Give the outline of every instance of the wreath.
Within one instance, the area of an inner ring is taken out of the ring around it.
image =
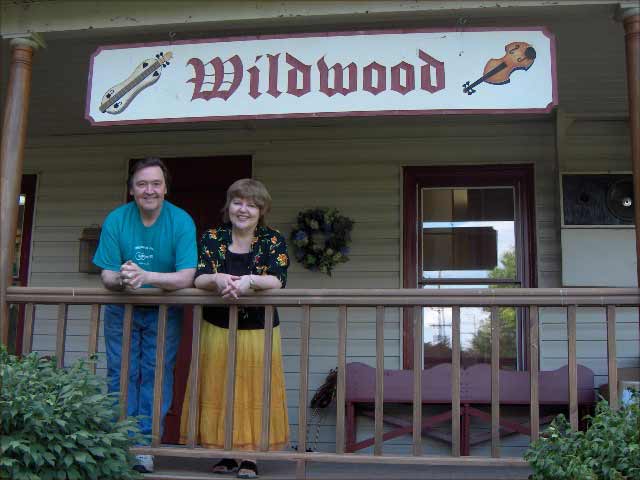
[[[291,235],[292,244],[296,247],[295,257],[304,267],[312,271],[319,271],[330,276],[336,264],[348,262],[349,246],[351,239],[350,235],[354,222],[347,217],[340,215],[337,209],[314,208],[300,212],[297,217],[297,223],[293,229]]]

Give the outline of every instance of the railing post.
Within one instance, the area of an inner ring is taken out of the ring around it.
[[[460,384],[461,374],[460,370],[461,360],[460,355],[461,351],[460,334],[460,306],[452,306],[452,368],[451,372],[452,404],[452,456],[456,457],[460,457]]]
[[[607,333],[608,376],[609,394],[609,403],[611,408],[615,409],[619,408],[618,390],[617,360],[616,343],[616,309],[614,305],[608,305],[606,311]]]
[[[156,343],[156,352],[153,395],[152,420],[152,447],[158,447],[161,442],[161,426],[162,420],[161,415],[161,411],[163,392],[164,364],[167,322],[168,308],[166,304],[159,306],[157,338]]]
[[[413,382],[413,419],[412,423],[413,437],[413,456],[422,456],[422,390],[423,354],[423,346],[424,342],[423,335],[423,329],[422,306],[414,306],[414,349]]]
[[[530,381],[530,421],[531,441],[536,441],[539,437],[539,345],[539,310],[537,306],[530,306],[529,309],[529,359]]]
[[[336,453],[341,454],[345,453],[345,405],[346,383],[346,348],[347,326],[347,308],[344,304],[339,307],[338,330],[339,335],[338,342],[338,358],[336,398],[337,405],[336,408]]]
[[[274,306],[267,306],[265,309],[264,348],[263,361],[263,375],[262,408],[261,431],[260,449],[263,451],[269,451],[269,446],[271,394],[271,371],[272,357],[273,335],[273,328]]]
[[[226,381],[226,396],[225,403],[226,407],[224,449],[231,450],[233,445],[234,406],[235,392],[235,383],[236,377],[235,373],[237,340],[238,320],[238,305],[229,305],[229,324]]]
[[[500,340],[501,328],[499,314],[499,310],[497,306],[492,306],[491,309],[491,400],[491,451],[492,457],[496,458],[500,457],[500,362]]]
[[[56,353],[57,367],[61,369],[64,365],[65,347],[66,336],[67,320],[68,305],[63,303],[58,305],[57,327],[56,332]]]
[[[300,376],[299,399],[298,442],[298,453],[306,453],[307,445],[306,441],[307,433],[307,412],[308,394],[309,372],[309,349],[310,327],[310,306],[306,304],[303,308],[303,319],[301,327],[300,343]],[[301,480],[306,478],[306,460],[298,460],[296,467],[296,478]]]
[[[27,303],[25,310],[25,320],[23,336],[22,355],[27,355],[32,352],[33,338],[33,332],[35,316],[35,305],[32,303]]]
[[[384,330],[385,310],[384,306],[376,306],[376,386],[374,408],[375,423],[374,432],[375,437],[374,452],[376,456],[382,455],[383,451],[383,425],[384,393]]]
[[[577,389],[577,367],[576,344],[576,305],[570,305],[567,309],[567,313],[568,321],[567,325],[568,343],[568,367],[569,399],[569,413],[571,426],[573,430],[578,430],[578,412]]]
[[[125,305],[123,324],[122,350],[120,374],[120,393],[119,397],[120,405],[120,420],[124,419],[127,415],[128,395],[129,371],[131,343],[131,336],[133,312],[133,305],[130,304]]]
[[[99,324],[100,325],[100,304],[94,304],[91,306],[90,329],[88,341],[88,347],[87,351],[90,359],[98,352]],[[89,367],[91,372],[95,374],[96,372],[96,360],[92,359]]]
[[[190,375],[189,380],[189,388],[190,394],[188,412],[189,417],[187,437],[187,448],[195,448],[197,435],[199,431],[199,404],[200,394],[199,390],[200,384],[199,378],[200,342],[200,335],[202,319],[202,305],[196,305],[193,310],[192,338]]]

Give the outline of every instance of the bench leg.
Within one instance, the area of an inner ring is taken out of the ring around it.
[[[346,409],[346,442],[345,449],[347,453],[351,453],[354,451],[353,449],[356,442],[356,425],[355,404],[352,402],[348,402]]]
[[[470,405],[464,403],[461,407],[462,417],[462,422],[460,423],[461,429],[461,456],[470,456],[470,415],[468,410]]]

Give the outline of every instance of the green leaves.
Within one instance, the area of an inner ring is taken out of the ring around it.
[[[123,479],[141,478],[139,474],[131,469],[133,458],[128,452],[130,447],[142,441],[135,418],[116,423],[118,412],[113,396],[106,394],[104,380],[90,373],[83,362],[78,362],[68,369],[57,369],[55,359],[41,358],[34,354],[20,359],[7,353],[5,348],[0,348],[0,479],[30,480]]]
[[[587,431],[574,432],[563,415],[557,416],[540,439],[536,441],[526,453],[525,458],[534,470],[533,480],[623,480],[640,478],[640,410],[638,394],[634,394],[631,403],[616,410],[612,410],[606,401],[602,400],[597,404],[595,416],[586,418],[589,424]]]

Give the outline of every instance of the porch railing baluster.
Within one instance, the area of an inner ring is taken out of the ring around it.
[[[497,306],[492,306],[491,309],[491,400],[491,453],[492,457],[496,458],[500,457],[500,363],[500,338],[501,328],[499,316],[499,311]]]
[[[413,378],[413,417],[412,421],[413,439],[413,456],[422,456],[422,386],[423,356],[423,329],[422,306],[414,306],[414,339]]]
[[[156,351],[155,372],[153,394],[152,425],[152,447],[158,447],[161,442],[161,409],[163,394],[163,388],[164,366],[167,321],[168,309],[168,305],[159,305],[157,338],[156,345]]]
[[[529,358],[530,384],[530,421],[531,441],[536,441],[539,437],[539,310],[537,306],[531,306],[529,309]]]
[[[338,366],[336,396],[337,407],[336,408],[336,453],[341,454],[345,453],[345,411],[346,377],[346,348],[347,326],[347,309],[346,305],[339,305],[338,331],[339,335],[338,342]]]
[[[192,338],[192,353],[190,369],[189,385],[190,393],[188,417],[189,418],[186,444],[188,448],[195,448],[199,422],[199,401],[200,397],[199,390],[200,385],[199,378],[200,342],[200,337],[202,318],[202,305],[195,305],[193,311]]]
[[[99,304],[94,304],[91,306],[90,327],[88,342],[88,347],[87,351],[89,358],[90,358],[97,354],[98,350],[98,344],[100,320],[100,308],[101,308]],[[95,374],[96,370],[96,360],[92,360],[89,366],[90,371]]]
[[[131,340],[131,335],[133,312],[133,304],[125,304],[123,326],[122,351],[120,374],[120,391],[119,395],[120,409],[120,420],[124,419],[127,415],[129,371]]]
[[[569,414],[571,426],[573,430],[578,430],[578,412],[577,389],[577,367],[576,344],[576,305],[570,305],[567,309],[567,314],[568,320],[567,324],[568,346],[568,371],[569,393]]]
[[[383,451],[383,436],[384,432],[383,428],[384,390],[384,330],[385,310],[384,306],[376,306],[376,387],[374,408],[375,428],[374,432],[375,438],[374,451],[374,455],[382,455]]]
[[[298,430],[298,453],[306,453],[307,445],[306,439],[307,435],[307,411],[308,395],[309,373],[309,349],[310,327],[310,306],[306,304],[303,308],[303,318],[301,327],[300,342],[300,373]],[[296,478],[306,478],[306,462],[298,459],[296,469]]]
[[[452,306],[452,360],[451,381],[452,409],[452,455],[456,457],[460,457],[460,417],[461,413],[460,396],[460,383],[461,375],[460,366],[461,362],[460,353],[461,348],[460,339],[460,306]]]
[[[273,327],[274,309],[272,305],[265,308],[264,348],[263,363],[263,383],[261,436],[260,447],[261,451],[269,451],[270,418],[271,394],[271,369],[272,357],[273,335]]]
[[[606,311],[607,333],[608,376],[609,394],[609,400],[611,408],[617,409],[619,405],[618,392],[617,358],[616,345],[616,307],[613,305],[608,305]]]
[[[491,433],[484,438],[491,441],[491,458],[467,457],[464,463],[470,466],[509,465],[525,466],[524,459],[500,458],[500,428],[527,432],[527,427],[506,419],[500,420],[500,309],[513,306],[528,308],[528,356],[530,388],[530,432],[532,442],[540,436],[540,307],[566,307],[568,356],[568,401],[571,426],[576,429],[579,423],[577,341],[577,307],[605,307],[607,335],[607,365],[609,376],[611,406],[618,407],[616,345],[616,309],[621,306],[638,308],[640,304],[640,289],[514,289],[508,292],[493,291],[489,299],[481,292],[469,289],[455,292],[409,290],[314,290],[280,291],[242,300],[229,307],[229,338],[226,376],[224,449],[237,456],[233,448],[234,403],[237,359],[238,311],[246,305],[263,305],[266,309],[263,381],[262,429],[258,451],[251,453],[257,459],[296,461],[296,478],[306,478],[306,465],[309,461],[383,464],[388,462],[421,465],[442,465],[453,460],[440,456],[423,456],[422,427],[429,428],[430,422],[423,422],[422,407],[424,328],[422,309],[426,306],[452,308],[451,378],[452,456],[466,455],[464,418],[466,405],[462,403],[461,308],[491,306],[491,413],[477,413],[491,423]],[[9,287],[7,302],[24,306],[25,321],[22,351],[27,355],[32,349],[36,309],[38,304],[57,305],[56,343],[55,350],[59,367],[64,365],[69,305],[91,305],[87,354],[97,353],[102,305],[118,302],[124,306],[120,387],[120,417],[127,415],[128,384],[134,304],[160,305],[158,345],[165,343],[169,304],[194,305],[194,318],[190,380],[189,420],[186,449],[160,445],[160,413],[162,401],[163,353],[161,347],[156,353],[156,376],[154,380],[154,396],[151,446],[133,448],[133,453],[202,458],[222,457],[220,450],[197,449],[199,388],[198,382],[200,335],[203,305],[225,303],[194,289],[169,294],[159,291],[140,292],[133,296],[116,295],[103,289],[78,289],[47,287]],[[301,327],[298,452],[269,452],[269,433],[271,366],[273,355],[273,313],[275,304],[304,309]],[[338,312],[336,454],[306,453],[309,385],[311,306],[337,306]],[[413,419],[402,426],[404,433],[413,432],[412,456],[384,455],[384,442],[388,435],[384,433],[384,333],[385,309],[390,307],[411,308],[413,312]],[[346,411],[346,376],[348,316],[349,307],[373,307],[376,311],[376,363],[374,401],[375,406],[373,438],[357,444],[345,435],[352,410]],[[373,455],[344,455],[347,441],[358,448],[363,444],[373,445]]]
[[[25,310],[25,315],[23,335],[22,354],[26,355],[32,352],[33,339],[33,333],[35,317],[35,303],[27,303]]]
[[[57,367],[61,369],[64,365],[65,347],[67,319],[68,305],[64,303],[60,303],[58,306],[57,325],[56,336],[56,355]]]
[[[229,305],[229,321],[227,362],[226,381],[226,392],[225,404],[226,408],[225,423],[225,427],[224,450],[232,450],[233,440],[234,410],[235,384],[236,377],[235,373],[237,340],[238,322],[238,305]]]

